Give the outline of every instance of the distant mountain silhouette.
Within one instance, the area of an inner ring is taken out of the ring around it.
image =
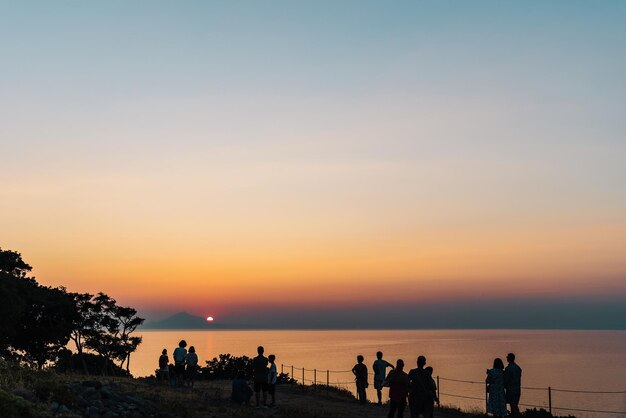
[[[192,315],[186,312],[180,312],[158,321],[152,321],[147,323],[142,326],[143,329],[218,329],[231,328],[224,324],[210,323],[204,318]]]

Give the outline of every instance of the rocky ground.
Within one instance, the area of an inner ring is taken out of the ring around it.
[[[257,408],[251,405],[234,405],[230,400],[230,382],[222,381],[198,382],[194,389],[170,387],[150,379],[110,378],[79,380],[64,375],[52,376],[54,380],[47,379],[36,384],[25,381],[17,388],[7,389],[5,385],[0,391],[0,418],[76,418],[80,417],[93,418],[236,418],[250,417],[257,418],[269,417],[274,418],[382,418],[387,416],[387,407],[370,404],[360,405],[349,392],[321,386],[315,387],[292,384],[278,385],[277,390],[277,406],[270,408]],[[471,418],[484,417],[484,413],[469,413],[450,408],[436,409],[435,418]],[[538,415],[527,414],[527,418],[551,418],[542,412]]]

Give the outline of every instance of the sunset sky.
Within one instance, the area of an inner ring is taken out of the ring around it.
[[[626,2],[375,1],[131,1],[82,2],[70,1],[1,1],[0,5],[0,247],[22,252],[40,282],[76,291],[105,292],[152,318],[183,310],[220,320],[261,321],[289,312],[360,312],[368,307],[431,306],[506,301],[584,300],[621,305],[626,298]]]

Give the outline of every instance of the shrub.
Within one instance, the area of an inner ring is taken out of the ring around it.
[[[277,377],[277,384],[296,384],[297,380],[291,377],[290,377],[288,373],[279,373]]]
[[[238,373],[242,373],[246,379],[251,379],[253,376],[253,372],[252,359],[246,356],[237,357],[230,354],[220,354],[219,357],[216,357],[211,360],[206,361],[206,366],[200,369],[199,378],[207,380],[227,380],[234,379]]]
[[[529,418],[575,418],[577,417],[571,415],[563,416],[555,416],[550,413],[550,412],[543,408],[535,409],[537,408],[531,408],[533,409],[528,409],[523,412],[523,416]]]
[[[59,372],[66,373],[68,372],[81,374],[85,374],[85,367],[89,375],[102,375],[102,365],[104,360],[102,356],[90,353],[83,353],[82,356],[76,353],[72,353],[71,356],[61,356],[55,365],[54,369]],[[132,375],[126,370],[113,363],[109,363],[109,369],[113,371],[113,375],[120,377],[132,377]]]
[[[44,402],[50,402],[54,401],[60,404],[65,405],[70,408],[75,406],[75,398],[72,392],[66,384],[58,381],[59,380],[45,379],[35,379],[30,387],[37,396]]]
[[[6,392],[0,389],[0,409],[3,417],[37,418],[45,418],[50,417],[53,415],[45,410],[44,407],[30,402],[18,396]]]

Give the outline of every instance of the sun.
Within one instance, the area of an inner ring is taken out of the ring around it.
[[[213,320],[215,319],[211,316],[209,316],[205,319],[209,322],[215,321]]]

